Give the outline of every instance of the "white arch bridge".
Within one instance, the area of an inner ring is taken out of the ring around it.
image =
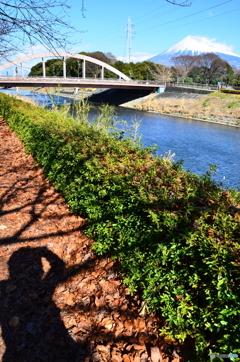
[[[5,87],[12,87],[16,86],[23,87],[81,87],[104,88],[114,88],[137,89],[155,90],[163,85],[155,81],[138,81],[132,80],[127,76],[112,66],[97,59],[85,55],[66,52],[61,52],[55,53],[50,52],[46,53],[41,53],[25,56],[6,63],[0,66],[0,75],[5,70],[11,67],[15,66],[15,76],[11,77],[5,76],[0,76],[0,86]],[[60,57],[63,61],[63,77],[46,77],[45,59],[51,57]],[[24,63],[31,60],[37,59],[42,58],[42,69],[43,77],[24,77]],[[79,78],[67,78],[66,73],[66,58],[74,58],[82,60],[82,76]],[[86,62],[90,62],[100,66],[101,68],[101,73],[100,78],[86,78]],[[118,79],[104,79],[104,69],[106,69],[117,75]],[[21,75],[18,74],[18,69],[19,65],[21,70]]]

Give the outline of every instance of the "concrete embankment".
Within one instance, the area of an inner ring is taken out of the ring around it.
[[[198,89],[181,87],[166,87],[165,91],[161,93],[150,93],[150,91],[134,90],[128,90],[112,89],[104,90],[99,92],[95,92],[88,97],[89,102],[98,103],[106,103],[118,106],[122,105],[123,106],[127,105],[130,106],[132,105],[133,107],[140,101],[144,100],[147,96],[151,95],[155,99],[161,98],[178,99],[198,99],[207,94],[212,93],[212,91],[202,89]]]
[[[159,98],[182,99],[198,99],[205,95],[209,94],[213,92],[212,90],[201,89],[197,88],[177,87],[168,87],[170,86],[166,87],[164,92],[160,93],[155,96],[156,99]]]
[[[144,98],[142,97],[148,96],[151,92],[148,90],[139,90],[117,89],[79,89],[76,93],[75,89],[56,89],[58,90],[53,89],[47,90],[44,88],[40,88],[34,92],[41,93],[48,93],[52,95],[56,95],[71,98],[69,99],[79,100],[83,98],[88,100],[91,103],[107,103],[111,105],[119,106],[125,103],[130,102],[136,100],[140,100]]]

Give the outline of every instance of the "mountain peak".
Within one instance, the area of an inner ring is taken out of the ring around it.
[[[194,55],[204,53],[222,53],[235,56],[239,56],[231,52],[230,48],[223,44],[217,43],[213,40],[209,39],[205,37],[193,36],[187,36],[182,40],[174,45],[164,52],[161,54],[166,54],[178,52],[184,53],[188,52],[188,55],[191,51],[193,56]]]
[[[205,37],[193,36],[189,35],[174,45],[169,48],[165,51],[147,60],[161,64],[169,66],[171,65],[171,58],[182,55],[197,55],[205,53],[214,53],[220,56],[223,60],[228,61],[230,65],[235,67],[240,68],[240,56],[232,52],[232,48],[224,44],[218,43],[213,39],[209,39]]]

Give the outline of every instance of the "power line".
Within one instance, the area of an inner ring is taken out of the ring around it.
[[[206,21],[207,20],[217,17],[230,13],[235,12],[239,10],[240,10],[240,8],[235,9],[231,10],[230,11],[215,15],[211,16],[212,17],[205,19],[207,18],[197,20],[186,24],[176,26],[171,28],[165,29],[164,30],[164,31],[169,30],[170,30],[184,26],[194,24],[198,22]]]
[[[150,21],[154,20],[158,18],[166,15],[167,14],[177,11],[181,10],[180,9],[175,7],[165,11],[166,12],[161,12],[161,14],[158,14],[156,15],[156,10],[158,10],[166,6],[166,5],[163,6],[151,11],[151,12],[144,14],[147,15],[154,12],[155,14],[153,17],[147,19],[142,21],[142,22],[136,24],[139,25],[140,25]],[[192,3],[193,3],[198,0],[193,0]],[[183,8],[181,9],[185,9],[187,8]],[[137,19],[139,19],[138,17]],[[135,20],[136,22],[136,19]]]
[[[191,14],[185,16],[180,18],[169,21],[160,25],[155,26],[147,29],[145,29],[145,31],[158,28],[158,27],[162,27],[162,26],[170,24],[180,20],[182,20],[193,16],[204,12],[208,10],[210,10],[217,7],[221,6],[233,1],[234,0],[230,0],[226,1],[222,3],[205,9]]]
[[[90,37],[90,41],[94,42],[96,41],[105,34],[109,34],[113,35],[114,33],[118,33],[119,29],[119,27],[118,25],[114,25],[116,26],[106,29],[107,30],[98,31],[97,36],[98,37],[94,37],[94,33],[92,39],[92,41]],[[148,14],[154,12],[159,9],[163,7],[168,6],[168,4],[167,4],[165,5],[164,5],[155,9],[148,13],[144,13],[144,14],[136,18],[137,19],[144,17]],[[145,8],[148,9],[149,7],[149,3],[148,5],[142,8],[140,8],[144,10]],[[155,2],[160,0],[155,0],[150,3],[150,5]],[[177,9],[173,9],[175,10],[170,10],[167,12],[177,11]],[[102,44],[103,42],[98,43],[98,44]],[[112,40],[119,38],[117,37]],[[165,14],[160,14],[162,15],[166,14],[164,13]],[[151,20],[150,18],[149,22]],[[193,0],[196,1],[198,0]],[[116,28],[116,32],[115,30]],[[105,40],[104,42],[105,43]]]
[[[152,21],[152,20],[165,15],[179,10],[179,8],[174,7],[174,10],[171,6],[171,9],[167,10],[156,16],[156,14],[154,17],[148,18],[145,20],[144,19],[138,23],[137,24],[138,25],[140,25],[147,22]],[[120,26],[116,25],[115,26],[102,31],[98,31],[97,36],[97,37],[92,38],[92,40],[93,42],[98,40],[101,34],[101,38],[104,34],[109,34],[113,35],[113,34],[118,32],[119,31],[114,31],[112,30],[119,29],[119,27]],[[144,14],[139,16],[138,17],[134,19],[136,25],[136,19],[137,20],[141,18],[146,17],[146,15],[150,14],[154,12],[156,13],[156,11],[170,5],[169,4],[165,4],[165,5],[160,6],[149,12],[144,12]],[[155,0],[151,2],[146,6],[145,6],[140,10],[149,9],[149,5],[153,4],[154,3],[159,0]],[[98,44],[102,44],[104,42],[98,42]],[[196,1],[198,0],[193,0],[192,3]],[[114,38],[113,40],[116,39],[118,38]]]

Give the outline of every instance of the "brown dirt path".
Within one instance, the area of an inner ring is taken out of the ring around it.
[[[146,316],[142,314],[140,297],[130,297],[127,289],[123,284],[116,265],[108,258],[95,256],[91,251],[92,241],[86,238],[83,232],[84,220],[80,217],[71,214],[62,198],[45,178],[41,169],[37,168],[32,157],[25,154],[22,144],[17,137],[8,127],[4,121],[0,119],[0,285],[0,315],[2,327],[2,335],[0,339],[0,357],[2,361],[11,362],[43,361],[48,362],[79,362],[83,361],[140,362],[150,361],[154,362],[181,361],[177,354],[177,348],[167,340],[160,339],[158,334],[159,320],[155,315]]]

